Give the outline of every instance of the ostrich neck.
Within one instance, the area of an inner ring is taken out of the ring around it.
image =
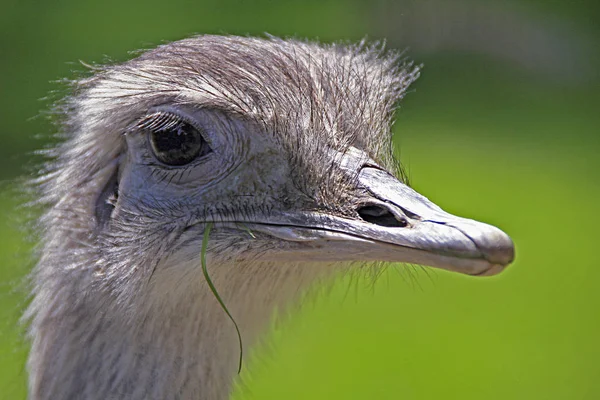
[[[35,379],[31,398],[38,399],[62,398],[103,399],[227,399],[237,372],[240,351],[235,329],[201,275],[195,272],[184,276],[178,276],[167,270],[157,273],[155,283],[135,306],[124,309],[121,305],[109,304],[100,290],[80,304],[38,326],[40,342],[33,342],[33,350],[45,356],[38,359],[39,364],[29,366]],[[296,296],[325,269],[323,265],[311,264],[288,264],[280,265],[256,263],[249,265],[220,265],[211,273],[211,278],[241,331],[245,355],[267,323],[275,307],[283,305]],[[123,312],[109,314],[101,310],[119,307]]]

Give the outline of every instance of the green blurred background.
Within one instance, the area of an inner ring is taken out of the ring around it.
[[[16,322],[26,302],[21,281],[31,265],[28,253],[31,246],[21,228],[24,214],[15,181],[39,161],[30,153],[48,144],[53,128],[44,113],[66,90],[57,80],[71,78],[86,70],[79,62],[98,63],[128,59],[131,51],[198,33],[271,34],[331,41],[386,38],[389,48],[408,49],[407,55],[425,65],[422,75],[403,103],[395,130],[396,144],[415,187],[449,211],[498,225],[512,235],[517,247],[517,261],[503,274],[490,278],[475,278],[413,267],[392,266],[374,282],[372,278],[341,278],[330,292],[316,296],[292,316],[273,326],[265,345],[248,357],[233,399],[600,399],[600,138],[600,51],[600,2],[593,0],[569,2],[554,0],[498,1],[437,0],[377,1],[222,1],[148,0],[143,2],[62,0],[58,1],[3,0],[0,16],[0,181],[0,399],[24,399],[26,374],[23,366],[27,350]]]

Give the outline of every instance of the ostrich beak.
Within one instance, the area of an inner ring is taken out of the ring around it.
[[[514,260],[514,245],[509,236],[501,230],[491,225],[456,216],[446,212],[429,200],[398,180],[387,172],[375,167],[363,167],[359,175],[359,183],[371,194],[375,201],[369,205],[358,210],[360,216],[372,224],[384,227],[385,231],[378,234],[378,240],[407,248],[404,252],[405,261],[432,266],[475,275],[492,275],[500,272]]]
[[[514,245],[509,236],[495,226],[455,216],[446,212],[429,200],[374,163],[365,162],[365,154],[357,150],[342,155],[340,166],[348,173],[358,173],[358,186],[368,195],[361,198],[357,212],[361,219],[349,219],[323,213],[290,213],[281,215],[266,223],[251,224],[253,228],[284,240],[303,243],[278,255],[279,259],[325,261],[349,261],[353,260],[403,262],[425,265],[478,276],[497,274],[514,260]]]

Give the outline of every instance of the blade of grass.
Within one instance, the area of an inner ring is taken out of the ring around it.
[[[236,330],[239,344],[240,351],[238,369],[238,374],[241,372],[243,355],[243,345],[240,331],[238,326],[235,320],[229,311],[224,302],[220,296],[210,277],[208,273],[206,259],[206,255],[208,242],[210,233],[212,226],[212,222],[208,222],[204,232],[201,250],[201,259],[202,271],[206,281],[211,291],[217,300],[220,305],[234,325]]]
[[[254,239],[256,238],[256,237],[250,229],[249,227],[244,224],[242,224],[242,225],[247,233],[250,234],[248,235]]]

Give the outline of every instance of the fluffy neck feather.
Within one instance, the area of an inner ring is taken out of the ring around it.
[[[33,349],[38,355],[29,365],[32,374],[31,399],[77,398],[96,399],[226,399],[238,367],[239,348],[234,327],[209,290],[199,268],[193,269],[174,267],[160,270],[146,293],[125,307],[103,290],[88,291],[84,300],[67,307],[61,307],[75,297],[73,291],[77,291],[78,284],[47,297],[42,293],[34,301],[39,309],[32,329],[36,331]],[[229,264],[209,265],[210,276],[241,330],[245,353],[255,343],[257,334],[264,328],[275,307],[284,304],[303,290],[310,281],[332,269],[322,264],[287,264],[279,265],[263,263]],[[54,369],[41,368],[50,364],[44,359],[53,360]],[[43,296],[50,302],[38,302]],[[107,310],[123,310],[120,314]],[[188,272],[181,275],[177,270]]]

